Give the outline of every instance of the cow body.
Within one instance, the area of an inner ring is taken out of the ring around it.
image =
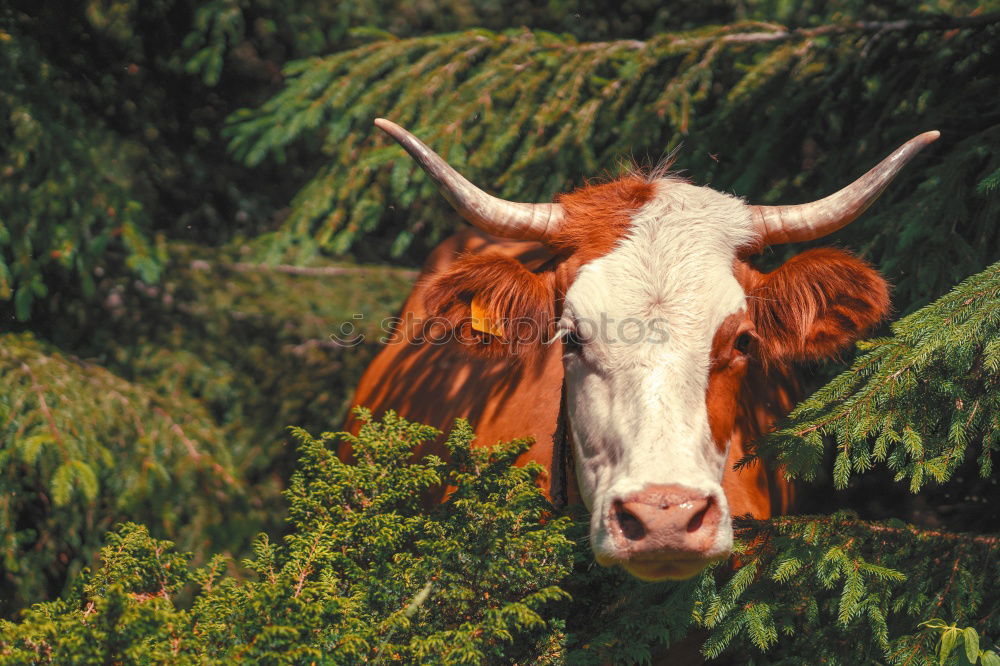
[[[754,441],[791,407],[790,367],[796,362],[830,357],[852,344],[888,313],[888,287],[868,264],[838,249],[810,249],[768,273],[756,270],[748,259],[768,245],[819,238],[851,222],[873,202],[902,165],[939,135],[931,131],[912,139],[847,188],[816,202],[794,206],[753,206],[738,198],[658,172],[580,188],[548,204],[521,204],[496,199],[475,187],[405,129],[381,119],[375,123],[398,141],[438,184],[455,209],[481,230],[460,233],[435,250],[386,346],[363,377],[354,401],[379,412],[392,408],[407,418],[447,430],[456,416],[470,419],[480,445],[529,436],[535,443],[521,458],[557,471],[563,436],[571,444],[576,494],[591,512],[590,541],[598,563],[620,566],[643,580],[686,579],[731,551],[733,514],[764,518],[787,509],[791,492],[781,479],[758,464],[735,469]],[[415,453],[444,455],[440,440]],[[552,473],[543,483],[551,495]]]

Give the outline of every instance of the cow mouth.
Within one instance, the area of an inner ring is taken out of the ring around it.
[[[678,581],[690,579],[703,571],[709,564],[718,561],[719,557],[685,557],[681,558],[661,559],[632,559],[619,562],[623,569],[637,579],[649,582],[666,581]]]
[[[620,566],[633,577],[646,582],[673,581],[687,580],[701,573],[706,567],[727,557],[728,553],[709,555],[701,555],[690,553],[668,553],[640,555],[631,555],[627,552],[614,555],[602,554],[595,557],[599,565],[607,567]]]

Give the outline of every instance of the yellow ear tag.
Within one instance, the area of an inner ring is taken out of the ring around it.
[[[503,329],[499,320],[486,311],[479,299],[478,294],[473,297],[471,304],[471,326],[474,330],[493,335],[499,337],[503,337]]]

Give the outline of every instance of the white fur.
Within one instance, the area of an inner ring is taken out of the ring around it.
[[[732,534],[728,505],[720,485],[725,458],[712,439],[705,400],[713,335],[726,317],[745,307],[745,294],[733,274],[733,262],[738,249],[756,238],[746,204],[733,196],[665,178],[656,182],[656,195],[634,215],[630,231],[609,254],[584,266],[568,291],[560,326],[591,334],[589,322],[611,321],[607,335],[594,335],[584,342],[581,355],[567,354],[564,360],[570,423],[575,444],[576,466],[582,497],[592,513],[591,541],[598,561],[611,562],[615,551],[606,522],[612,503],[653,484],[677,484],[712,495],[723,513],[713,552],[722,555],[731,548]],[[667,333],[667,339],[653,333],[632,344],[618,339],[618,323],[633,318],[632,330],[641,325],[649,330],[655,320]]]

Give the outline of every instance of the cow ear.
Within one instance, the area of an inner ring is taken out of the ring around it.
[[[454,338],[475,354],[493,358],[505,357],[542,349],[542,343],[552,336],[554,295],[552,273],[535,274],[513,258],[497,254],[463,256],[446,270],[432,277],[425,292],[425,304],[431,316],[444,320]]]
[[[890,308],[889,289],[885,280],[867,263],[845,252],[830,247],[802,252],[771,273],[757,274],[754,286],[748,290],[748,311],[755,325],[760,342],[760,353],[764,361],[781,364],[790,361],[819,359],[834,356],[862,337],[877,323],[885,318]]]

